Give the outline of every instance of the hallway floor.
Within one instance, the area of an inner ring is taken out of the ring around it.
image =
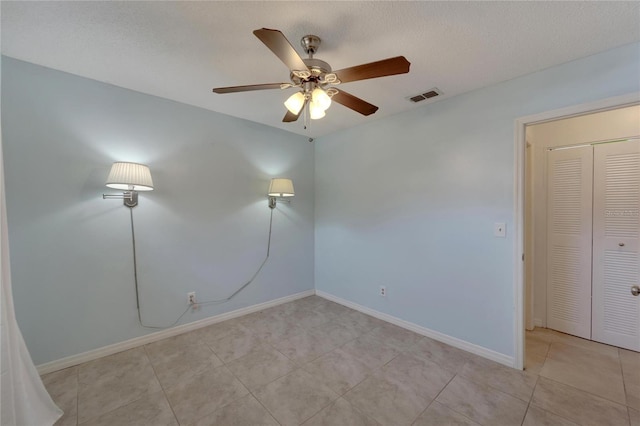
[[[592,342],[544,329],[527,332],[527,371],[518,371],[395,326],[315,296],[311,296],[263,311],[220,323],[43,376],[44,382],[55,401],[66,413],[55,425],[151,425],[237,426],[276,425],[394,425],[487,425],[598,425],[640,426],[640,354]]]

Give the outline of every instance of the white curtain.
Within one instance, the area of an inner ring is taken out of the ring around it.
[[[0,176],[1,228],[0,232],[1,240],[0,250],[1,260],[0,268],[1,274],[1,301],[0,324],[1,341],[0,368],[1,375],[0,390],[1,403],[0,408],[0,426],[52,426],[64,413],[56,406],[47,392],[39,376],[28,351],[16,321],[11,288],[11,277],[10,273],[4,180],[4,172],[2,150],[1,129],[0,125]]]

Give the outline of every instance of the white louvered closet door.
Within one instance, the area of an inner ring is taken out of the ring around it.
[[[593,287],[592,340],[633,350],[640,351],[640,296],[634,296],[631,291],[633,286],[640,286],[640,140],[596,145],[594,151],[593,256]]]
[[[569,149],[552,150],[548,152],[547,213],[547,327],[587,339],[591,338],[591,272],[592,204],[593,148],[589,146]]]

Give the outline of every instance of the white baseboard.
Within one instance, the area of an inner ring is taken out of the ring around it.
[[[195,330],[210,325],[220,322],[252,313],[315,294],[314,289],[291,295],[217,315],[142,336],[74,355],[49,362],[37,366],[37,370],[40,375],[49,373],[80,364],[140,346],[180,334]]]
[[[542,319],[538,318],[534,318],[533,323],[534,321],[534,327],[538,327],[543,328],[544,326]]]
[[[514,367],[514,358],[478,345],[435,331],[381,312],[372,309],[349,301],[316,289],[315,294],[321,297],[382,320],[452,346],[491,360],[510,367]]]

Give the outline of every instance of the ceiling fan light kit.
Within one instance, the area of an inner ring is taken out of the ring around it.
[[[309,109],[310,113],[310,118],[314,120],[316,120],[322,118],[326,115],[325,110],[316,104],[312,102],[311,101]]]
[[[290,96],[284,103],[287,110],[282,122],[296,122],[303,111],[308,111],[308,117],[315,120],[324,117],[327,109],[331,106],[332,100],[363,115],[367,116],[376,112],[378,107],[367,102],[342,90],[331,86],[343,83],[406,73],[409,72],[410,63],[402,56],[387,59],[334,71],[328,63],[313,57],[320,45],[321,39],[314,35],[307,35],[301,38],[301,45],[309,57],[305,59],[301,58],[286,37],[278,30],[262,28],[252,32],[290,69],[290,82],[214,88],[212,92],[220,94],[258,90],[298,88],[298,92]]]
[[[306,101],[304,94],[301,92],[296,92],[287,99],[284,104],[287,109],[293,114],[298,115],[300,112]]]
[[[317,86],[312,93],[312,103],[316,104],[321,108],[326,111],[330,107],[331,103],[331,99],[329,95],[324,90]]]

